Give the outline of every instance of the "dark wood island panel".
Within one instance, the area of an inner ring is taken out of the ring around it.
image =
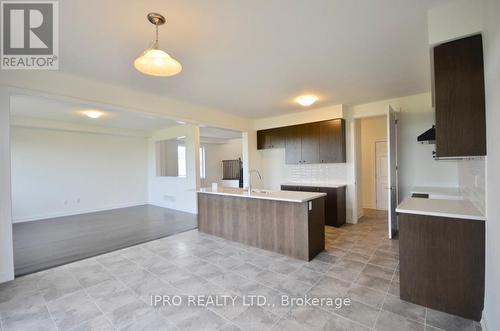
[[[400,276],[400,295],[401,299],[441,311],[479,321],[481,318],[484,302],[485,252],[485,223],[480,221],[400,213],[399,218]]]
[[[313,200],[304,202],[292,202],[210,194],[198,193],[198,227],[199,231],[248,245],[260,248],[303,260],[309,261],[324,250],[325,241],[324,226],[324,196]]]

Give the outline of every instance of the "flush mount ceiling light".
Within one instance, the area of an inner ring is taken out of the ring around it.
[[[142,73],[154,76],[172,76],[177,74],[183,69],[180,63],[171,57],[165,52],[159,49],[158,36],[158,26],[163,25],[166,21],[165,17],[157,13],[149,13],[147,16],[148,20],[154,25],[156,29],[155,40],[152,46],[144,51],[134,62],[134,67]]]
[[[96,119],[102,116],[103,114],[102,112],[94,110],[87,110],[89,111],[84,111],[81,113],[88,117],[94,119]]]
[[[294,100],[298,103],[303,106],[310,106],[319,99],[318,98],[318,97],[314,95],[303,95],[298,97]]]

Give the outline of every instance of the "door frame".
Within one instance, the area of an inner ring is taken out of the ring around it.
[[[375,209],[379,209],[377,208],[378,203],[377,202],[378,198],[377,181],[377,158],[376,149],[377,143],[387,143],[388,138],[381,138],[379,139],[375,139],[373,145],[373,153],[374,157],[373,162],[373,193],[372,191],[374,198],[375,196]],[[388,202],[386,208],[387,206],[387,210],[389,209]]]
[[[396,210],[399,199],[398,195],[399,189],[398,155],[398,112],[393,109],[391,105],[388,105],[387,112],[387,127],[388,161],[388,175],[389,179],[388,194],[388,236],[390,240],[396,237],[398,232],[398,216]],[[394,179],[392,178],[392,174],[394,174]]]
[[[353,169],[352,171],[354,180],[353,181],[353,211],[353,215],[356,215],[359,207],[360,202],[357,197],[360,190],[359,181],[360,177],[357,171],[358,166],[360,161],[357,155],[356,151],[357,147],[360,142],[358,138],[357,121],[365,118],[380,117],[384,116],[387,120],[388,114],[388,108],[390,107],[395,110],[396,115],[401,112],[401,108],[398,104],[392,105],[388,103],[384,105],[374,105],[374,109],[372,113],[367,110],[360,111],[358,114],[353,114],[349,117],[351,121],[350,130],[351,128],[351,141],[350,146],[351,150],[351,154],[353,165]],[[397,131],[396,135],[396,139],[398,139],[399,134]],[[389,226],[386,227],[389,233]],[[359,216],[360,217],[364,216],[361,213]],[[357,219],[353,222],[357,223]]]

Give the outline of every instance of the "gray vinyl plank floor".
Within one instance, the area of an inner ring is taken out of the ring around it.
[[[150,205],[137,206],[49,219],[13,224],[15,275],[20,276],[108,252],[193,229],[197,227],[197,215]]]
[[[33,330],[234,330],[251,331],[328,330],[393,331],[464,330],[481,331],[479,323],[406,302],[399,298],[398,240],[387,239],[387,218],[369,218],[365,216],[356,225],[348,224],[340,228],[326,227],[325,251],[309,262],[294,259],[271,252],[230,241],[193,230],[25,276],[0,285],[0,329],[4,331]],[[310,298],[351,299],[348,304],[323,305],[283,304],[283,297],[302,298]],[[179,304],[162,301],[156,304],[152,300],[152,295],[181,297]],[[199,306],[189,303],[185,296],[204,299]],[[248,299],[256,295],[265,298],[267,303],[262,305]],[[235,300],[222,301],[223,297],[231,297]]]

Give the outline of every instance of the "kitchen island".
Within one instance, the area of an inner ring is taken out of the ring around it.
[[[220,188],[216,190],[206,188],[198,191],[198,227],[199,231],[227,239],[303,260],[309,261],[324,249],[325,238],[324,231],[324,199],[326,193],[281,191],[254,190],[250,193],[246,190],[234,188]]]

